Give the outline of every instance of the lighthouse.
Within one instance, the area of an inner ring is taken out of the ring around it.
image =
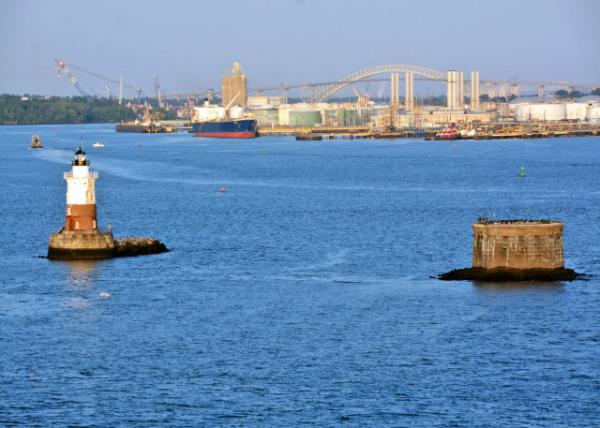
[[[67,184],[66,203],[66,214],[65,223],[59,232],[51,235],[48,250],[48,259],[96,259],[112,257],[115,247],[115,241],[111,232],[104,232],[99,230],[97,220],[95,183],[98,178],[98,173],[90,170],[90,163],[84,150],[80,144],[71,163],[71,170],[63,174]]]
[[[98,226],[96,204],[95,183],[98,178],[98,173],[90,170],[90,163],[81,145],[80,145],[71,164],[71,171],[63,173],[67,184],[65,225],[56,233],[50,235],[48,250],[48,258],[62,260],[97,259],[155,254],[169,251],[163,243],[154,238],[133,237],[119,238],[114,238],[111,231],[101,231]]]
[[[98,173],[90,171],[90,163],[87,158],[86,154],[80,146],[75,155],[70,172],[64,172],[64,178],[67,183],[66,206],[66,213],[65,230],[70,232],[81,231],[97,231],[97,217],[95,191],[95,182],[98,177]]]

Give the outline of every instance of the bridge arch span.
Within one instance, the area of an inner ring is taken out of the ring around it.
[[[390,65],[382,65],[370,67],[351,74],[345,77],[337,83],[329,86],[325,88],[321,91],[315,94],[315,100],[318,102],[323,102],[338,93],[351,84],[371,76],[387,73],[402,72],[412,72],[415,74],[432,79],[446,81],[448,76],[445,72],[417,65],[392,64]]]

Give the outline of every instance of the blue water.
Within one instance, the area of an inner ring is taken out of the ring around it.
[[[600,426],[600,137],[506,141],[424,142],[420,140],[299,142],[284,136],[242,141],[196,139],[187,134],[156,135],[116,134],[110,125],[0,127],[0,425],[47,426],[336,426]],[[480,216],[554,218],[565,222],[566,265],[590,275],[590,280],[565,283],[491,286],[464,282],[440,282],[430,276],[470,264],[472,223]],[[100,224],[120,236],[147,235],[162,239],[173,251],[155,256],[72,263],[44,260],[48,236],[64,223],[65,183],[62,176],[81,137],[98,174],[97,195]],[[41,134],[44,150],[28,149],[32,133]],[[520,166],[526,167],[527,178],[517,178]],[[96,140],[106,144],[102,149],[90,148]]]

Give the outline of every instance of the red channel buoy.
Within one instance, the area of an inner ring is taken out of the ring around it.
[[[225,193],[226,191],[225,187],[223,185],[220,190],[221,193]]]

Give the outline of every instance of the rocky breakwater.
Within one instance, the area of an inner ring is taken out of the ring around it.
[[[477,223],[473,225],[473,244],[472,267],[452,270],[437,277],[442,280],[469,280],[485,282],[508,282],[531,281],[545,282],[554,281],[572,281],[583,276],[569,268],[564,268],[563,226],[561,222],[549,220],[494,220],[480,219]]]
[[[54,260],[73,260],[96,259],[104,259],[116,257],[127,257],[143,255],[157,254],[169,251],[165,244],[155,238],[149,237],[134,237],[114,238],[111,232],[102,232],[98,231],[88,232],[73,232],[62,230],[59,232],[51,235],[49,244],[47,258]]]
[[[125,257],[143,255],[163,253],[169,251],[165,244],[155,238],[149,237],[127,237],[125,238],[115,238],[113,256],[116,257]]]

